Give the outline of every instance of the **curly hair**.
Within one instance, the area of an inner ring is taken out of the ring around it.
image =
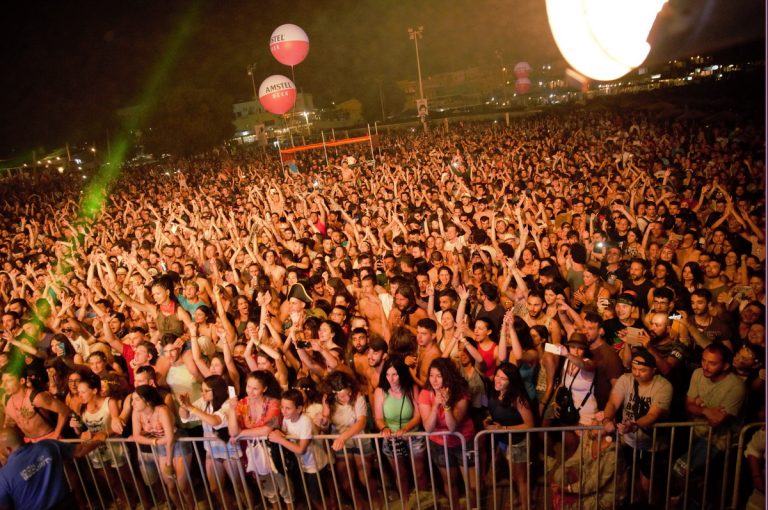
[[[431,375],[432,370],[437,370],[440,374],[442,378],[442,387],[448,388],[449,394],[447,405],[452,406],[462,398],[469,393],[468,383],[462,376],[455,365],[450,359],[441,357],[433,360],[429,368],[429,374]],[[433,388],[429,377],[424,388],[435,393],[435,388]]]
[[[328,395],[327,401],[333,412],[335,408],[336,400],[336,393],[346,389],[350,391],[350,402],[354,402],[358,394],[359,388],[357,380],[345,372],[335,371],[328,375],[323,382],[322,387],[322,391]]]

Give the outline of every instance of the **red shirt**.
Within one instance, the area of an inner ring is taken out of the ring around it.
[[[473,422],[467,413],[462,421],[457,426],[455,431],[462,435],[469,446],[475,432]],[[430,440],[438,444],[443,445],[445,440],[448,447],[456,447],[461,445],[460,441],[457,437],[437,435],[439,436],[430,436]],[[426,405],[435,406],[435,394],[432,390],[422,389],[419,395],[418,402],[419,405]],[[441,406],[438,411],[437,419],[434,428],[432,432],[443,432],[449,430],[445,419],[445,411]],[[465,395],[460,398],[467,401],[467,407],[470,403],[469,395]]]

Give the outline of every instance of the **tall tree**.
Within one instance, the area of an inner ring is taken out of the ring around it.
[[[151,116],[148,125],[148,129],[144,130],[144,145],[146,150],[157,155],[167,153],[177,156],[187,156],[203,152],[229,139],[234,134],[232,99],[213,90],[181,86],[170,91]]]

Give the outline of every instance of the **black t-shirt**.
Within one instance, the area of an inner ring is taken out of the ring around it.
[[[486,311],[481,305],[475,317],[475,320],[480,319],[485,319],[491,322],[493,330],[491,335],[491,339],[498,343],[502,324],[505,313],[505,310],[500,304],[490,311]]]
[[[503,426],[512,426],[519,425],[524,423],[523,419],[513,402],[509,407],[504,405],[495,397],[489,399],[488,406],[489,414],[492,420],[496,423]],[[525,435],[521,433],[516,434],[512,434],[512,443],[515,444],[525,439]],[[505,440],[506,436],[497,436],[498,439]]]
[[[609,281],[612,276],[615,277],[615,281],[625,281],[628,277],[628,271],[625,264],[620,263],[618,269],[611,271],[607,269],[607,263],[602,266],[603,276],[606,281]]]
[[[636,286],[631,279],[623,280],[622,291],[633,291],[637,297],[637,305],[644,313],[649,311],[648,294],[651,288],[653,288],[653,284],[650,280],[646,279],[640,284]]]
[[[618,247],[623,250],[626,243],[627,235],[626,233],[622,235],[617,230],[613,229],[609,229],[606,233],[608,238],[612,244]]]
[[[644,328],[643,323],[637,318],[631,326],[625,326],[619,319],[614,317],[604,322],[603,327],[605,334],[604,338],[606,343],[610,346],[614,346],[622,342],[621,337],[620,339],[617,333],[628,327]]]

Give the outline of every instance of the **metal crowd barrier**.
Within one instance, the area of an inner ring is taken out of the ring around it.
[[[331,447],[338,436],[316,435],[311,446],[331,460],[320,472],[305,472],[297,455],[264,439],[240,439],[226,451],[224,442],[216,438],[178,438],[185,453],[177,459],[178,469],[172,476],[165,477],[158,448],[142,453],[129,439],[109,439],[108,446],[69,466],[70,483],[81,508],[97,509],[122,508],[164,508],[241,510],[253,508],[355,510],[374,508],[389,510],[547,509],[568,510],[620,508],[623,504],[642,502],[664,509],[715,508],[738,510],[748,496],[740,487],[744,450],[752,433],[762,424],[748,424],[741,429],[736,442],[727,434],[724,452],[717,449],[713,443],[717,436],[707,424],[687,422],[656,425],[650,432],[653,448],[648,452],[625,448],[621,434],[605,434],[602,427],[558,427],[479,432],[469,446],[459,433],[411,433],[385,439],[379,434],[360,434],[335,451]],[[639,479],[643,464],[650,472],[644,489]],[[452,449],[445,444],[449,438],[458,445]],[[448,469],[439,465],[445,458]],[[594,449],[593,442],[604,447]]]

